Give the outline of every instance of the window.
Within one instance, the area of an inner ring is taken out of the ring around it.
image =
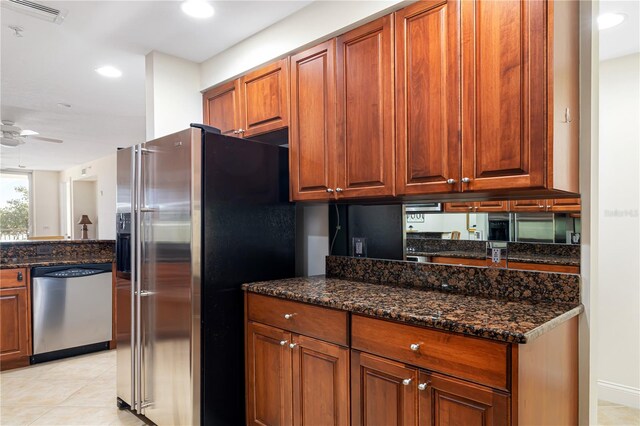
[[[24,240],[28,239],[31,222],[31,173],[8,172],[2,171],[0,174],[0,240],[4,241],[15,240]]]

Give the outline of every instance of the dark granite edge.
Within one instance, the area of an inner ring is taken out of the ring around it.
[[[51,266],[75,264],[107,263],[111,263],[116,260],[112,257],[95,257],[91,258],[76,258],[70,259],[66,258],[56,259],[37,260],[20,262],[4,263],[0,263],[0,269],[26,268],[47,266]]]
[[[541,335],[573,317],[582,313],[584,309],[582,305],[578,305],[557,317],[525,333],[519,333],[507,330],[479,327],[458,322],[439,320],[434,316],[428,317],[415,315],[410,318],[394,315],[394,311],[374,309],[376,313],[374,317],[408,324],[426,327],[473,337],[519,344],[525,344],[530,342]],[[371,316],[371,309],[364,305],[353,303],[343,303],[330,299],[321,299],[301,296],[295,292],[271,289],[266,291],[262,288],[268,286],[269,282],[243,284],[242,289],[253,293],[282,298],[345,311]],[[481,299],[481,296],[472,296],[468,295],[464,297]],[[438,292],[434,290],[421,289],[417,291]],[[459,330],[452,330],[454,325],[458,326]],[[369,284],[373,286],[378,286],[381,284]],[[485,336],[478,335],[485,334]]]
[[[10,241],[2,241],[0,245],[9,245],[13,246],[20,245],[36,245],[59,244],[99,244],[97,243],[115,244],[116,240],[104,239],[93,239],[79,240],[65,239],[63,240],[32,240]]]
[[[583,313],[584,311],[584,306],[581,304],[572,309],[543,324],[524,334],[525,341],[522,343],[526,343],[530,342],[560,325],[570,319]]]
[[[507,260],[509,261],[536,264],[556,265],[567,266],[580,266],[580,259],[571,258],[559,256],[533,257],[525,255],[508,255]],[[424,256],[433,257],[437,256],[467,259],[486,259],[486,254],[484,253],[469,252],[463,251],[417,251],[413,252],[406,252],[406,256]]]

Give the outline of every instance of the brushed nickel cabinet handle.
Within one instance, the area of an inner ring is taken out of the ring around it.
[[[413,381],[412,380],[411,378],[407,378],[402,381],[402,384],[406,386],[411,385],[409,384]]]
[[[461,180],[461,182],[465,183],[469,183],[471,180],[471,179],[467,177],[463,177]]]

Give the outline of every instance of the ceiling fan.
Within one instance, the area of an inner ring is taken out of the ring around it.
[[[38,136],[39,133],[31,130],[23,130],[12,121],[6,120],[2,120],[2,125],[0,126],[2,134],[0,141],[0,145],[13,148],[23,144],[27,141],[27,137],[30,140],[35,140],[53,143],[63,143],[63,140]]]

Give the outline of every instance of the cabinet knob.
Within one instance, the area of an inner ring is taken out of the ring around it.
[[[338,187],[334,190],[337,192],[343,192],[343,189],[339,187]]]
[[[428,382],[422,383],[419,384],[418,387],[419,390],[422,391],[426,390],[431,383],[429,380]]]
[[[327,188],[326,191],[328,193],[332,193],[335,191],[331,188]]]
[[[543,208],[546,206],[542,205],[538,205],[539,208]]]
[[[284,318],[288,320],[293,318],[296,314],[297,313],[290,313],[292,314],[286,313],[288,314],[284,314]]]
[[[299,344],[295,343],[290,343],[289,346],[292,350],[294,348]]]
[[[461,180],[461,182],[465,183],[469,183],[471,180],[471,179],[467,177],[463,177]]]
[[[454,179],[450,178],[448,179],[447,179],[446,183],[452,185],[456,183],[456,180]]]
[[[418,343],[414,343],[410,345],[410,349],[415,352],[419,351],[420,347],[420,344]]]
[[[405,378],[402,382],[402,384],[406,386],[410,385],[410,384],[412,381],[412,379],[410,378],[406,379]]]
[[[241,128],[239,130],[238,128],[238,133],[243,133],[247,130],[245,130]]]
[[[22,272],[18,272],[17,275],[17,281],[19,282],[23,281],[23,274]]]
[[[278,343],[282,346],[285,346],[286,345],[288,341],[286,340],[282,340]]]

